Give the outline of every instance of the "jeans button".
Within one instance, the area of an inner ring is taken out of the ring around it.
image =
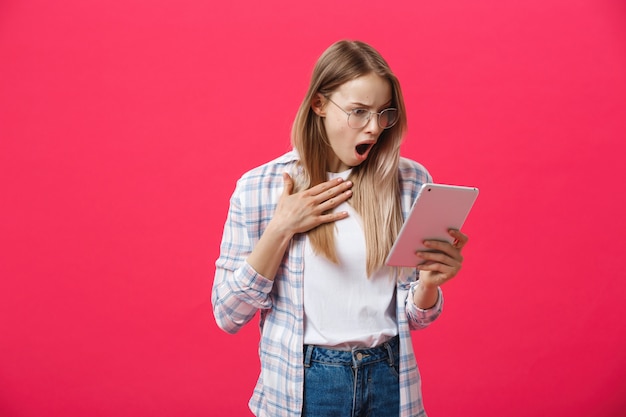
[[[358,352],[356,356],[357,360],[359,360],[359,361],[363,359],[363,354],[360,352]]]

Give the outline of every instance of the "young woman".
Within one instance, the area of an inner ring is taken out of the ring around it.
[[[424,416],[420,377],[413,351],[410,330],[424,328],[439,316],[443,303],[440,286],[458,273],[462,262],[461,249],[467,241],[467,235],[452,229],[453,244],[431,241],[426,245],[438,253],[416,253],[415,268],[390,268],[383,264],[422,183],[432,180],[426,169],[416,162],[400,157],[400,144],[406,128],[406,114],[400,84],[381,55],[369,45],[355,41],[340,41],[329,47],[317,61],[308,91],[298,112],[292,130],[293,151],[248,172],[238,182],[231,199],[214,280],[212,299],[217,324],[226,331],[234,334],[260,310],[261,339],[259,348],[261,372],[249,406],[256,416],[404,416]]]

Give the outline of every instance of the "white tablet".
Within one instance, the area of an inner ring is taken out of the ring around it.
[[[447,233],[449,229],[461,229],[478,195],[478,188],[471,187],[425,183],[421,188],[417,198],[386,260],[386,265],[393,266],[416,267],[418,260],[415,255],[417,250],[427,250],[423,245],[424,240],[436,240],[453,242],[453,238]]]

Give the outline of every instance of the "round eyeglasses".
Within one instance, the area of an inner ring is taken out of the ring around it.
[[[388,129],[395,125],[398,120],[398,110],[395,108],[388,108],[378,112],[372,112],[366,109],[360,108],[355,109],[348,112],[328,97],[326,97],[327,99],[341,110],[348,115],[347,121],[348,126],[354,129],[360,129],[366,126],[369,122],[372,116],[373,115],[377,115],[378,126],[383,129]]]

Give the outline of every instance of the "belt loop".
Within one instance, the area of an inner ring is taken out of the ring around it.
[[[305,352],[304,365],[306,367],[310,367],[311,357],[313,352],[314,346],[315,345],[306,345],[304,346],[305,350],[304,354]]]
[[[385,342],[384,345],[385,349],[386,348],[388,355],[388,357],[389,365],[392,366],[394,365],[394,357],[392,348],[388,342]]]

